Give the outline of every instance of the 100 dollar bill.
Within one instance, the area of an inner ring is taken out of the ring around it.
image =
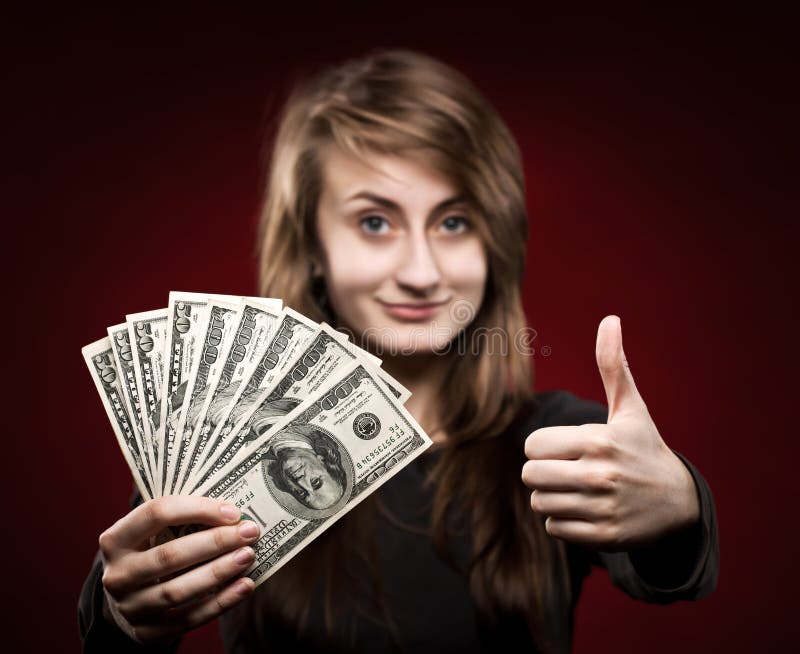
[[[138,446],[138,451],[142,454],[148,484],[151,489],[155,488],[155,471],[150,468],[146,438],[143,423],[139,393],[134,367],[132,351],[127,322],[106,328],[110,341],[126,407]]]
[[[329,379],[316,394],[306,399],[268,432],[256,450],[233,462],[228,470],[212,483],[199,489],[197,493],[231,502],[241,509],[244,517],[255,521],[261,526],[261,536],[254,546],[257,558],[247,572],[257,585],[261,584],[316,537],[430,446],[432,442],[411,415],[380,380],[375,369],[355,360],[342,369],[336,379]]]
[[[158,439],[160,422],[162,388],[165,370],[168,312],[166,308],[157,310],[126,315],[134,370],[137,385],[140,392],[140,405],[145,436],[145,441],[154,483],[153,491],[159,497],[163,492],[160,484],[161,472],[159,465],[159,443]]]
[[[257,394],[250,396],[251,400],[231,431],[232,436],[214,459],[207,462],[196,477],[195,487],[205,486],[211,478],[219,474],[237,456],[242,448],[256,447],[261,437],[265,433],[306,398],[314,395],[329,378],[335,379],[341,368],[360,357],[376,366],[381,360],[343,339],[328,323],[322,323],[303,348],[288,365],[280,367],[283,375]],[[405,402],[411,393],[380,369],[376,369],[377,373],[401,404]]]
[[[222,419],[217,424],[210,437],[204,460],[191,476],[191,483],[196,486],[207,466],[212,465],[218,456],[228,448],[228,437],[241,416],[245,413],[257,398],[258,391],[266,385],[270,384],[285,366],[305,345],[312,336],[319,324],[288,307],[281,312],[278,325],[269,343],[261,352],[259,357],[247,370]]]
[[[166,365],[161,396],[159,438],[160,446],[158,466],[161,474],[159,482],[163,494],[170,494],[172,490],[175,453],[174,451],[177,429],[186,395],[188,380],[196,361],[197,341],[207,314],[208,297],[202,294],[178,292],[169,293],[168,308],[168,328],[166,348]]]
[[[278,323],[280,314],[269,305],[262,304],[252,300],[247,300],[242,305],[230,344],[224,354],[221,370],[214,387],[208,394],[199,412],[201,418],[196,426],[189,443],[189,451],[183,463],[188,468],[187,483],[193,472],[199,468],[209,441],[218,423],[224,420],[231,402],[244,376],[267,346]]]
[[[239,305],[216,301],[211,301],[208,306],[208,312],[199,342],[198,361],[190,376],[187,387],[185,405],[178,424],[174,457],[169,461],[172,467],[173,493],[180,493],[188,471],[186,463],[189,457],[192,433],[202,417],[200,413],[206,398],[214,386],[224,361],[222,354],[230,344],[234,327],[239,313]]]
[[[154,495],[147,476],[145,458],[134,432],[134,427],[125,404],[120,377],[113,354],[111,340],[106,337],[82,348],[82,353],[105,409],[122,454],[131,471],[135,483],[144,500],[152,499]]]

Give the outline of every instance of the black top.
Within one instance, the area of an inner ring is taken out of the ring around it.
[[[376,491],[393,520],[379,513],[375,528],[381,582],[388,608],[400,635],[400,650],[415,652],[490,652],[509,640],[531,652],[538,651],[525,627],[511,619],[488,629],[476,614],[465,577],[439,558],[425,532],[429,523],[431,490],[422,483],[425,469],[438,454],[431,450],[412,462]],[[573,597],[567,624],[558,626],[564,635],[563,652],[571,648],[574,609],[584,580],[594,565],[608,569],[613,584],[634,598],[659,604],[698,599],[710,593],[716,586],[719,570],[719,550],[716,514],[712,494],[707,482],[686,458],[675,452],[688,468],[696,484],[700,503],[700,520],[693,527],[671,535],[651,548],[634,552],[600,552],[567,542],[566,551]],[[260,643],[248,632],[237,631],[238,639],[234,642],[232,620],[224,614],[219,622],[226,650],[238,654],[257,651],[349,651],[364,652],[397,651],[384,628],[366,619],[358,623],[354,638],[351,632],[339,642],[332,642],[324,627],[322,603],[315,597],[306,628],[300,632],[267,619],[268,641]],[[539,427],[607,422],[607,409],[599,403],[581,399],[563,390],[538,393],[501,437],[520,454],[509,474],[519,478],[525,458],[523,446],[526,436]],[[116,652],[175,651],[175,647],[163,649],[139,646],[103,618],[102,564],[98,555],[80,596],[78,611],[84,652]],[[451,545],[456,558],[469,559],[469,538]],[[399,528],[396,520],[419,529]]]

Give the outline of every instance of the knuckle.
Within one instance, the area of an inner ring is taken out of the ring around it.
[[[534,481],[534,461],[527,461],[522,467],[522,472],[521,476],[523,483],[529,486],[533,485]]]
[[[129,629],[130,637],[136,642],[140,644],[145,644],[148,642],[147,637],[147,633],[145,629],[133,625],[129,625]]]
[[[136,621],[136,610],[129,597],[119,601],[114,600],[114,603],[117,613],[122,616],[128,625],[133,626]]]
[[[615,454],[616,448],[613,439],[607,433],[595,433],[590,439],[588,449],[592,456],[598,458],[611,458]]]
[[[185,599],[185,595],[180,586],[174,582],[166,582],[161,584],[160,589],[160,598],[163,603],[169,606],[176,606],[182,603]]]
[[[222,550],[226,549],[226,545],[225,536],[224,530],[216,528],[212,530],[212,536],[214,544],[217,550]]]
[[[201,626],[216,618],[226,611],[228,607],[225,602],[224,598],[221,597],[222,593],[215,593],[196,610],[187,615],[187,629],[193,629]]]
[[[607,481],[610,490],[615,490],[618,486],[622,478],[622,474],[617,467],[612,465],[604,471],[604,475]]]
[[[553,537],[559,537],[560,531],[558,527],[558,523],[551,518],[548,517],[545,522],[545,529],[548,534]]]
[[[178,553],[174,546],[170,544],[165,544],[157,547],[153,550],[155,557],[157,566],[160,570],[169,569],[176,565],[178,557]]]
[[[229,604],[226,600],[226,593],[217,593],[214,597],[214,610],[216,614],[221,613],[225,611],[229,608]]]
[[[122,575],[117,572],[116,568],[107,567],[103,573],[101,581],[106,590],[113,595],[121,591],[124,586],[124,579]]]
[[[601,538],[604,543],[604,547],[615,550],[619,548],[621,543],[621,531],[616,523],[612,521],[608,521],[598,528]]]
[[[618,479],[617,475],[611,467],[604,467],[602,468],[594,468],[588,471],[584,475],[584,483],[591,489],[602,492],[610,492],[614,490]]]
[[[543,506],[541,498],[541,494],[536,491],[532,491],[530,499],[531,507],[534,511],[543,512]]]
[[[231,572],[229,569],[230,568],[220,561],[215,561],[210,567],[211,573],[214,579],[218,583],[225,580],[230,576]]]
[[[216,604],[220,612],[227,611],[236,605],[248,595],[251,589],[250,585],[243,588],[241,582],[235,582],[223,591],[216,595]]]
[[[159,523],[163,522],[166,516],[166,510],[164,498],[155,498],[145,504],[145,513],[148,520],[152,523]]]
[[[616,499],[612,496],[612,497],[605,498],[599,501],[598,508],[598,512],[601,517],[606,520],[609,520],[616,515],[617,507]]]
[[[532,458],[534,451],[534,435],[537,433],[534,431],[527,436],[524,445],[524,452],[528,458]]]
[[[112,592],[114,591],[115,582],[114,581],[113,576],[108,568],[104,570],[101,578],[101,582],[103,586],[107,591]]]
[[[105,557],[111,552],[114,546],[115,538],[114,534],[111,528],[104,530],[98,537],[98,544],[100,550]]]

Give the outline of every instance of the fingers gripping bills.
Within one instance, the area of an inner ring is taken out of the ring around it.
[[[127,315],[126,322],[108,329],[108,336],[81,349],[137,488],[145,500],[169,494],[202,495],[231,502],[261,527],[261,537],[253,546],[257,556],[247,573],[258,586],[316,537],[431,445],[431,440],[403,405],[411,393],[379,367],[380,360],[358,347],[326,323],[316,323],[274,299],[171,292],[167,309]]]

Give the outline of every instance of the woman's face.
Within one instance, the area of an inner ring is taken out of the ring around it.
[[[379,355],[429,353],[446,345],[477,313],[482,302],[488,267],[485,249],[476,231],[474,210],[458,197],[458,190],[447,177],[418,160],[374,153],[369,159],[376,171],[332,144],[322,152],[323,185],[317,214],[317,229],[322,251],[318,269],[325,277],[330,301],[340,321],[357,336],[377,346]]]

